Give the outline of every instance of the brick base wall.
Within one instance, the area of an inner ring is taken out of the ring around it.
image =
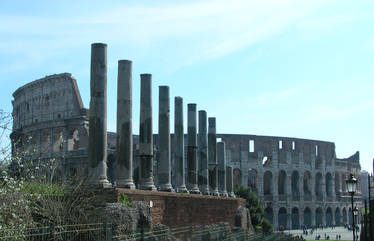
[[[106,190],[102,201],[109,202],[119,202],[123,193],[125,193],[131,201],[143,201],[149,204],[152,202],[151,212],[152,216],[152,225],[163,224],[171,227],[175,227],[199,225],[208,225],[226,222],[230,224],[232,228],[234,227],[235,217],[237,209],[241,206],[245,206],[245,200],[241,198],[233,198],[186,194],[162,192],[155,191],[135,190],[117,188]]]

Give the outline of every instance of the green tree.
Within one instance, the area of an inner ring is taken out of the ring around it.
[[[246,208],[248,208],[250,212],[252,224],[256,231],[257,230],[261,230],[267,233],[271,233],[273,230],[273,228],[269,221],[265,218],[264,217],[264,212],[263,205],[262,203],[252,191],[249,187],[247,188],[244,187],[239,185],[235,185],[234,190],[235,195],[246,200]]]

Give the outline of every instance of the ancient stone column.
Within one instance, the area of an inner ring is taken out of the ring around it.
[[[169,86],[159,86],[159,147],[159,156],[157,170],[158,168],[158,185],[160,191],[174,192],[173,188],[171,184],[171,173],[170,150],[170,103]]]
[[[107,45],[102,43],[95,43],[91,45],[91,66],[90,89],[90,99],[89,122],[89,138],[88,149],[89,173],[89,184],[105,187],[111,186],[108,181],[106,173],[107,169],[106,163],[107,153]]]
[[[175,97],[175,103],[174,107],[175,109],[174,113],[175,117],[174,122],[174,133],[175,131],[174,138],[175,160],[174,167],[175,165],[175,172],[174,179],[175,188],[176,192],[181,192],[185,193],[188,192],[185,183],[185,172],[184,143],[184,139],[183,116],[183,97]]]
[[[218,187],[220,196],[222,196],[227,197],[228,195],[226,189],[226,166],[225,147],[225,143],[223,142],[218,142],[217,145],[217,152],[218,172]]]
[[[226,166],[226,186],[227,192],[229,197],[235,197],[235,195],[233,189],[233,170],[231,166]]]
[[[133,160],[132,121],[132,62],[128,60],[119,60],[118,63],[118,77],[117,100],[117,156],[116,183],[118,187],[123,187],[131,189],[135,189],[132,172]]]
[[[216,148],[216,120],[214,117],[210,117],[209,119],[208,117],[208,147],[209,169],[209,185],[210,195],[218,196],[219,195],[218,186],[217,187],[218,181],[218,171],[216,153],[217,155]]]
[[[198,161],[199,165],[198,172],[199,173],[198,182],[200,191],[205,195],[209,195],[209,190],[208,179],[209,175],[208,164],[208,151],[207,122],[207,112],[203,110],[201,110],[197,113],[199,113],[199,124],[198,145],[198,155],[199,159]]]
[[[139,140],[139,147],[140,169],[140,180],[139,189],[146,190],[157,190],[154,184],[153,175],[153,144],[152,121],[152,78],[151,74],[141,74],[141,85],[140,108],[140,117]]]
[[[197,183],[198,179],[197,172],[197,119],[196,104],[188,104],[188,122],[187,120],[188,131],[187,160],[188,176],[188,180],[187,187],[190,193],[195,194],[200,194],[200,192]]]

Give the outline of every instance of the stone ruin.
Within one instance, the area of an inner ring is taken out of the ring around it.
[[[159,86],[159,160],[157,164],[157,171],[158,187],[155,186],[153,174],[153,159],[154,155],[153,144],[152,111],[152,74],[141,74],[140,107],[139,150],[140,165],[138,190],[156,190],[170,192],[188,192],[192,194],[201,194],[228,197],[234,197],[232,168],[226,165],[225,142],[217,143],[216,132],[216,119],[212,117],[208,118],[209,125],[207,129],[207,115],[205,110],[199,111],[199,135],[197,131],[197,105],[193,103],[188,104],[187,125],[187,161],[184,157],[183,108],[183,97],[175,97],[175,135],[174,142],[176,159],[175,160],[175,187],[172,186],[171,176],[170,119],[170,90],[168,86]],[[89,184],[104,188],[112,186],[107,177],[107,68],[107,45],[102,43],[94,43],[91,47],[91,61],[89,125],[90,134],[88,140]],[[132,62],[128,60],[119,60],[118,65],[117,118],[117,163],[115,185],[121,188],[136,189],[133,179],[132,106]],[[187,184],[186,186],[185,167],[187,163]],[[198,154],[200,161],[198,165]]]

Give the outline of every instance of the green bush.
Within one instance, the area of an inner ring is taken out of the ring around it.
[[[264,212],[263,205],[262,203],[252,191],[250,188],[246,188],[242,186],[238,185],[235,185],[234,190],[235,195],[238,197],[244,198],[246,201],[246,208],[248,208],[250,212],[252,225],[256,230],[260,230],[261,229],[265,232],[272,232],[273,228],[269,221],[264,218]]]
[[[273,232],[273,227],[271,223],[265,218],[264,218],[262,222],[262,228],[263,232],[268,234]]]

